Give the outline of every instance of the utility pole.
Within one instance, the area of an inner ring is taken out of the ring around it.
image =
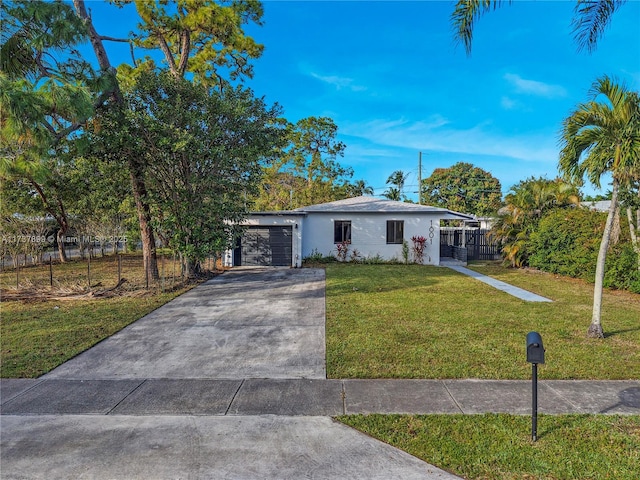
[[[421,199],[421,184],[422,176],[421,172],[422,168],[422,152],[419,152],[419,156],[418,175],[418,204],[420,205],[422,204]]]

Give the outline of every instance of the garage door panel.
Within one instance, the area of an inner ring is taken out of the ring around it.
[[[292,230],[290,226],[287,227],[280,226],[276,227],[249,227],[242,238],[241,249],[241,264],[248,266],[252,265],[269,266],[290,266],[292,261]]]

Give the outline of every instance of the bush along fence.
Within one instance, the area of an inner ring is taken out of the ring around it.
[[[182,271],[180,259],[172,253],[158,255],[158,278],[153,278],[145,268],[141,253],[119,254],[96,257],[88,256],[84,259],[75,259],[62,264],[52,255],[45,255],[42,263],[35,265],[26,259],[11,262],[12,266],[3,265],[0,275],[0,288],[7,290],[54,289],[66,289],[76,291],[88,291],[120,288],[124,290],[157,289],[164,291],[183,285],[188,280]],[[201,263],[202,275],[210,275],[220,271],[222,267],[220,258],[209,257]]]

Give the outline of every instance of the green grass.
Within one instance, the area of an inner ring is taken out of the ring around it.
[[[342,416],[339,420],[372,436],[408,452],[438,467],[468,479],[499,480],[532,479],[584,479],[637,480],[640,470],[640,416],[596,416],[582,415],[540,416],[538,426],[538,442],[532,442],[530,436],[530,418],[524,416],[487,414],[483,415],[430,415],[426,416],[394,415]]]
[[[162,305],[187,289],[183,289],[175,292],[134,297],[116,297],[97,300],[79,300],[23,302],[18,301],[2,302],[1,306],[0,339],[1,360],[0,373],[1,378],[29,378],[38,377],[118,331],[129,324]]]
[[[445,268],[410,265],[377,265],[331,264],[326,266],[327,350],[327,371],[330,378],[459,378],[530,379],[530,367],[525,360],[525,338],[528,331],[539,331],[546,347],[546,364],[540,366],[539,374],[542,379],[621,379],[640,378],[640,295],[624,292],[605,292],[602,321],[607,337],[603,340],[586,339],[586,331],[590,323],[593,286],[583,281],[491,265],[473,267],[495,277],[552,299],[554,303],[531,303],[520,300],[473,279]]]

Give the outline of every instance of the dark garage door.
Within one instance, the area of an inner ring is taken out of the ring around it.
[[[272,226],[268,227],[249,227],[241,239],[240,254],[238,259],[237,251],[234,265],[251,266],[291,266],[292,262],[292,230],[291,226]]]

